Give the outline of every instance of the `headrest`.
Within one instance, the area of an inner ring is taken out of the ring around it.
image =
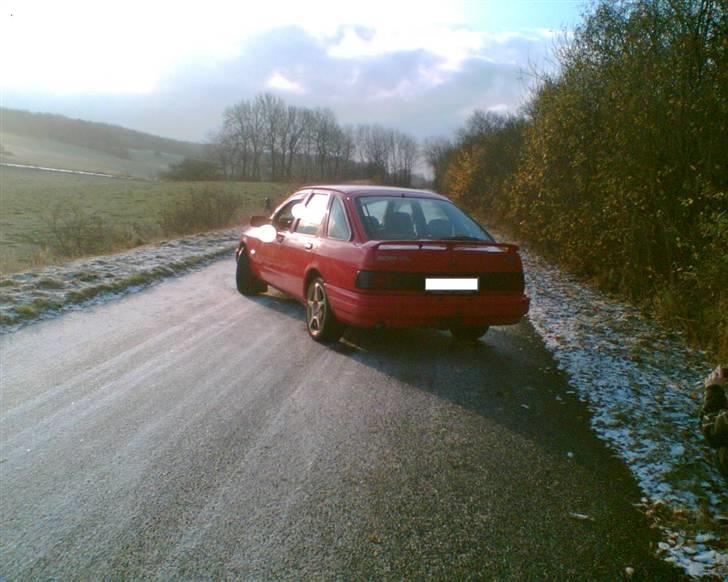
[[[427,226],[429,234],[433,238],[444,238],[448,237],[452,235],[452,224],[449,220],[445,219],[434,219],[429,222]]]
[[[395,236],[408,235],[413,235],[414,231],[412,225],[412,219],[408,213],[400,212],[394,212],[387,216],[385,224],[385,230],[387,235]]]

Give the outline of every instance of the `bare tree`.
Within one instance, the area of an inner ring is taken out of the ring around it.
[[[315,153],[319,179],[324,180],[327,176],[327,162],[332,158],[332,152],[338,128],[334,113],[329,109],[317,109],[314,114],[315,124]]]
[[[417,156],[417,142],[410,136],[401,132],[394,132],[392,138],[393,145],[392,152],[392,174],[393,182],[397,185],[408,187],[412,182],[413,169]]]
[[[232,161],[233,173],[243,179],[250,179],[250,162],[252,146],[249,130],[251,111],[250,103],[246,101],[241,102],[225,110],[224,115],[223,127],[220,133],[220,146],[230,149],[229,156]]]
[[[305,111],[294,106],[288,106],[286,114],[285,150],[287,154],[286,167],[285,175],[287,180],[291,180],[293,176],[293,164],[295,156],[300,152],[302,145],[302,139],[306,128],[305,121]]]
[[[433,174],[433,184],[436,190],[441,190],[443,184],[444,176],[451,158],[455,151],[455,147],[451,141],[445,138],[440,138],[427,139],[422,148],[424,160],[431,167]]]
[[[211,133],[208,139],[209,143],[208,151],[210,157],[219,167],[224,179],[229,180],[233,178],[235,173],[235,161],[234,154],[235,150],[234,137],[226,131],[224,125],[220,130]]]
[[[243,100],[225,110],[221,127],[211,139],[210,156],[220,168],[225,179],[259,180],[264,178],[274,180],[344,180],[358,178],[370,178],[383,183],[389,182],[401,185],[410,185],[417,154],[417,143],[411,136],[376,125],[341,126],[330,109],[310,109],[286,105],[281,98],[269,93],[263,93],[250,100]]]
[[[284,132],[286,117],[286,111],[285,104],[281,98],[268,93],[265,93],[256,97],[255,102],[255,108],[259,110],[262,118],[263,139],[269,155],[271,169],[270,173],[272,181],[278,179],[277,163],[279,156],[279,143],[283,151],[283,143],[285,140]]]
[[[365,125],[360,127],[357,133],[359,140],[360,155],[367,166],[370,176],[374,179],[381,182],[385,181],[387,174],[391,140],[387,130],[378,125]]]

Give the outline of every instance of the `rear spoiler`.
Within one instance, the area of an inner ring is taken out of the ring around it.
[[[404,240],[392,240],[390,241],[379,241],[373,245],[374,250],[378,251],[413,250],[445,251],[468,252],[505,253],[516,253],[520,248],[515,244],[486,241],[442,240],[429,240],[425,241],[419,240],[410,241]]]

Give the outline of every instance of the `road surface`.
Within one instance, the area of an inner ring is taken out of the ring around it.
[[[652,556],[653,537],[644,518],[631,506],[641,495],[628,471],[590,431],[588,410],[574,396],[528,323],[493,330],[476,346],[459,346],[445,332],[414,330],[400,333],[351,331],[335,346],[318,345],[307,337],[301,306],[277,294],[245,299],[234,289],[234,262],[229,259],[121,299],[41,322],[0,338],[2,381],[0,433],[0,578],[72,578],[409,579],[430,576],[439,579],[619,579],[627,566],[641,579],[672,579],[678,574]]]

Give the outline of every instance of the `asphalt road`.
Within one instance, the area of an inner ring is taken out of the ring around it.
[[[631,506],[641,495],[630,473],[588,429],[589,412],[574,396],[528,323],[493,330],[476,346],[457,345],[445,332],[415,330],[400,333],[351,331],[334,348],[316,344],[306,334],[302,307],[278,294],[245,299],[234,289],[234,263],[230,258],[184,277],[108,303],[35,324],[0,338],[2,395],[0,429],[0,576],[7,579],[70,578],[410,579],[432,576],[438,579],[619,579],[627,566],[635,568],[635,579],[673,579],[678,574],[654,558],[650,545],[655,539],[644,518]]]

